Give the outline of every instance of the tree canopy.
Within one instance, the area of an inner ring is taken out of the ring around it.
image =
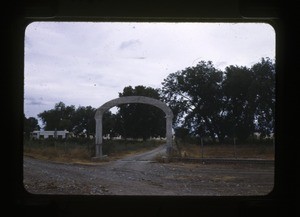
[[[255,64],[250,68],[242,66],[227,66],[224,72],[215,68],[212,62],[201,61],[194,67],[189,67],[183,70],[170,74],[162,83],[161,93],[164,100],[172,109],[176,117],[175,122],[175,126],[189,129],[191,134],[202,137],[207,135],[213,140],[218,139],[221,143],[227,137],[236,137],[243,141],[255,132],[259,132],[262,136],[266,136],[273,132],[274,128],[275,86],[275,67],[273,62],[268,58],[262,58],[260,62]]]
[[[54,108],[43,112],[37,115],[42,121],[44,125],[44,130],[67,130],[74,133],[76,135],[84,134],[89,135],[93,135],[95,132],[95,122],[94,117],[96,109],[89,106],[85,107],[80,105],[76,110],[75,105],[67,106],[62,102],[60,102],[55,104]]]

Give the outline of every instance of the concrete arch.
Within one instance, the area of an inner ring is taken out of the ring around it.
[[[147,97],[141,96],[126,96],[128,97],[123,97],[117,98],[107,102],[101,106],[97,109],[95,114],[96,128],[96,136],[95,140],[96,148],[96,158],[101,157],[102,157],[102,141],[103,143],[102,134],[102,120],[104,112],[115,106],[123,104],[139,103],[152,105],[157,107],[163,111],[166,115],[166,130],[167,148],[166,152],[169,153],[172,149],[172,125],[173,113],[171,109],[163,102],[159,100]]]

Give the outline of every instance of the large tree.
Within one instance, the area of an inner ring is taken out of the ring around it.
[[[235,66],[230,66],[225,68],[225,78],[223,84],[224,100],[226,112],[226,117],[225,117],[227,125],[226,130],[226,134],[230,137],[236,137],[240,140],[245,140],[254,130],[254,118],[255,108],[250,90],[253,82],[253,77],[249,68],[245,67]]]
[[[272,133],[274,133],[275,117],[275,62],[268,58],[262,58],[261,61],[255,64],[251,68],[253,78],[253,82],[251,88],[251,92],[253,100],[253,103],[256,109],[254,114],[256,131],[259,132],[262,137],[268,136]]]
[[[72,118],[71,116],[72,128],[72,132],[76,135],[84,134],[89,135],[94,135],[95,133],[95,121],[94,117],[95,115],[96,109],[89,106],[83,107],[85,106],[79,106],[73,114]]]
[[[62,102],[60,102],[55,104],[54,109],[42,112],[43,113],[38,114],[38,117],[42,120],[44,125],[45,125],[44,129],[47,130],[65,130],[72,131],[73,129],[72,118],[75,112],[75,106],[71,105],[72,106],[67,106]]]
[[[189,67],[181,71],[170,74],[163,82],[161,92],[164,99],[174,112],[176,125],[179,126],[188,127],[192,134],[200,136],[210,136],[213,140],[217,137],[221,137],[220,123],[222,120],[221,111],[222,113],[222,101],[221,86],[223,75],[221,71],[216,69],[211,61],[206,62],[201,60],[195,67]]]
[[[143,138],[145,140],[151,136],[165,136],[165,114],[160,109],[150,105],[140,104],[127,104],[121,105],[119,107],[118,113],[116,114],[118,126],[118,130],[119,134],[125,137],[139,138]],[[160,99],[159,90],[149,87],[141,86],[137,86],[133,88],[130,85],[124,88],[122,93],[119,93],[119,97],[128,96],[143,96],[150,97],[156,99]]]
[[[273,62],[268,58],[262,58],[260,62],[249,68],[242,66],[227,66],[224,72],[215,69],[211,61],[206,62],[202,61],[194,67],[189,67],[181,71],[176,72],[169,75],[162,84],[161,93],[164,99],[172,109],[175,115],[175,125],[184,129],[189,129],[190,133],[201,136],[209,136],[214,140],[216,137],[221,142],[227,137],[236,137],[240,140],[246,139],[255,132],[259,132],[262,136],[266,136],[274,131],[275,105],[275,67]]]

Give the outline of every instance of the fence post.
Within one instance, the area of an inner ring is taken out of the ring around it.
[[[237,158],[236,151],[236,138],[235,136],[233,140],[234,142],[234,158],[236,159]]]
[[[203,160],[204,155],[204,151],[203,138],[201,136],[201,154]]]

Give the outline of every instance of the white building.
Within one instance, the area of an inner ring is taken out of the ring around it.
[[[30,133],[30,137],[33,139],[45,139],[52,138],[63,139],[68,138],[69,132],[70,131],[65,130],[63,131],[34,131]]]

